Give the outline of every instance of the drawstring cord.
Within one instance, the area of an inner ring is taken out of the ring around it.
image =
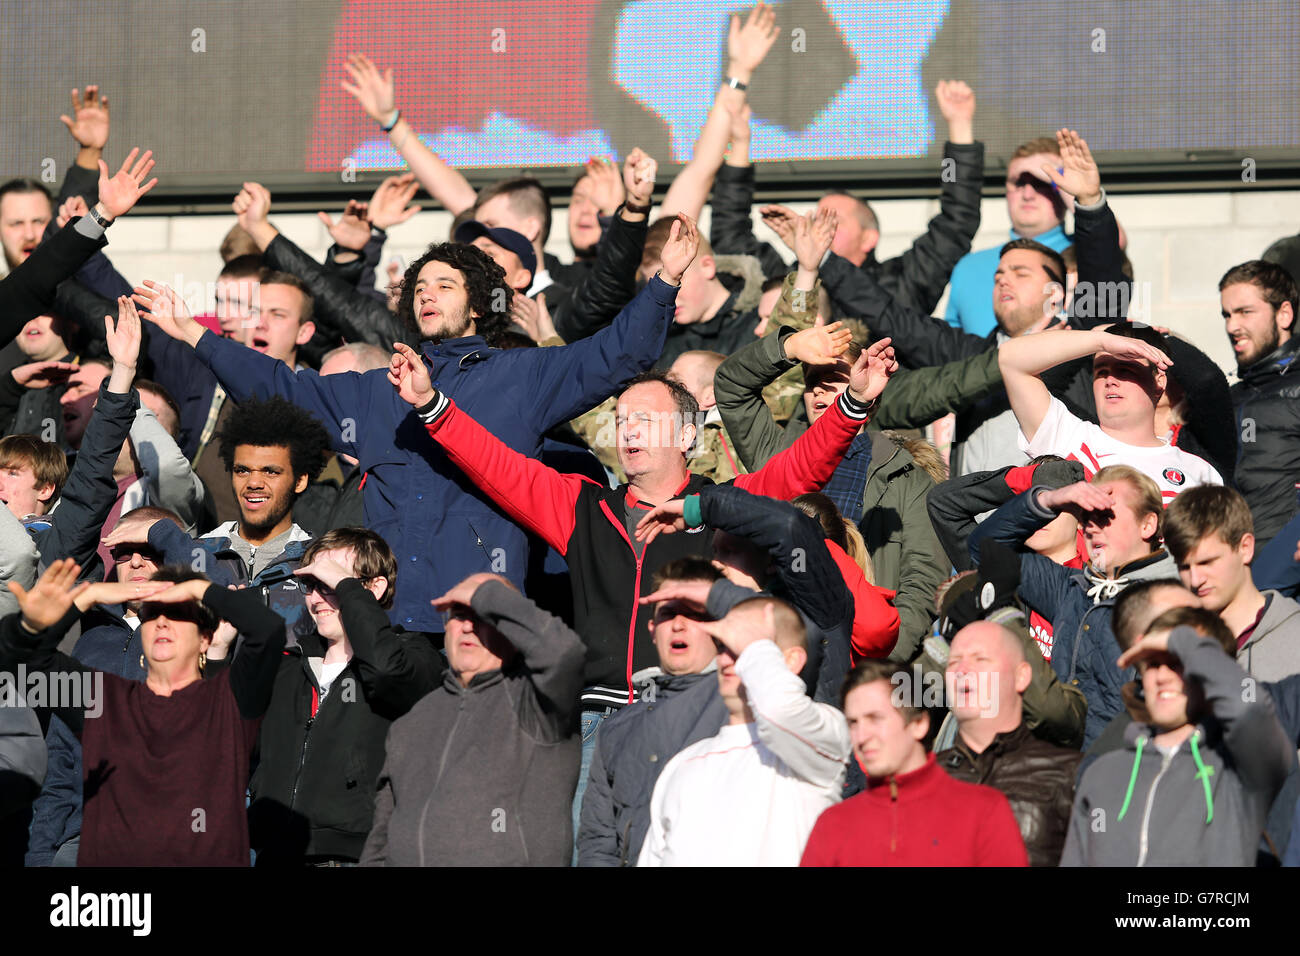
[[[1138,774],[1140,760],[1147,737],[1143,736],[1137,739],[1136,746],[1136,751],[1131,774],[1123,804],[1117,820],[1123,820],[1131,801]]]
[[[1198,769],[1196,777],[1202,781],[1207,807],[1207,813],[1206,824],[1211,823],[1213,818],[1213,803],[1209,777],[1214,774],[1214,769],[1204,764],[1199,752],[1198,742],[1201,730],[1197,729],[1191,739],[1191,748],[1193,757]]]
[[[1213,801],[1209,778],[1215,773],[1214,768],[1206,765],[1203,761],[1199,751],[1199,741],[1201,733],[1198,728],[1191,738],[1191,752],[1198,770],[1195,776],[1202,782],[1207,808],[1206,824],[1212,823],[1213,818]],[[1138,774],[1141,757],[1147,738],[1143,736],[1137,739],[1135,756],[1127,789],[1118,819],[1123,820],[1130,805]]]

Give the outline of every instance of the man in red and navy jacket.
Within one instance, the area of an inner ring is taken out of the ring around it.
[[[430,433],[456,465],[516,521],[545,540],[567,559],[572,579],[576,629],[587,645],[583,700],[587,709],[623,706],[632,700],[631,673],[656,662],[653,642],[635,637],[646,634],[651,609],[636,602],[651,590],[652,573],[666,562],[689,555],[711,557],[714,536],[710,529],[658,537],[647,546],[636,539],[635,526],[655,505],[695,493],[710,480],[688,472],[686,454],[695,439],[697,403],[682,384],[662,373],[648,372],[634,378],[619,397],[617,415],[618,457],[629,481],[613,491],[581,476],[561,474],[507,447],[430,384],[425,367],[409,349],[401,347],[389,375],[402,397],[417,409]],[[751,492],[784,500],[823,487],[868,416],[896,365],[887,339],[864,352],[853,368],[850,385],[839,403],[788,449],[770,460],[761,471],[736,477],[735,484]]]

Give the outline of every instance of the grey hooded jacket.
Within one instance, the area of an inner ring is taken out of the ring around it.
[[[1300,672],[1300,603],[1274,590],[1263,591],[1267,601],[1263,617],[1245,645],[1238,649],[1237,662],[1259,680],[1273,682]]]
[[[1104,754],[1084,772],[1078,787],[1062,866],[1252,866],[1267,814],[1291,767],[1295,749],[1278,720],[1272,699],[1213,640],[1181,626],[1169,636],[1169,651],[1181,660],[1185,682],[1200,684],[1205,704],[1193,735],[1170,754],[1162,753],[1152,740],[1153,727],[1135,722],[1127,729],[1125,749]]]

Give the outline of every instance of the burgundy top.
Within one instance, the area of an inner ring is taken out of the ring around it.
[[[196,681],[169,696],[158,696],[143,683],[103,673],[102,715],[85,719],[82,737],[85,800],[78,866],[249,866],[250,860],[245,798],[251,754],[261,719],[243,719],[231,688],[229,669],[209,679]]]

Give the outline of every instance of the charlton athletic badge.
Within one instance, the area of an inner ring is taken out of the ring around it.
[[[1175,486],[1181,486],[1186,482],[1185,474],[1180,470],[1173,468],[1168,468],[1163,471],[1163,476],[1166,481]]]

